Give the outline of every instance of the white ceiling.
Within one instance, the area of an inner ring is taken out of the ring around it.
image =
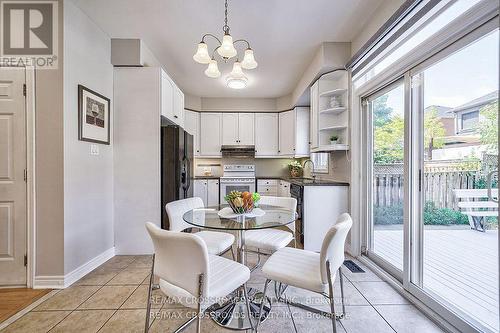
[[[223,64],[220,68],[223,75],[218,79],[209,79],[204,74],[205,66],[194,62],[192,56],[202,35],[209,32],[221,37],[223,21],[224,0],[76,0],[79,7],[83,10],[112,38],[141,38],[148,46],[183,91],[197,96],[208,97],[237,97],[272,98],[286,95],[291,92],[312,59],[320,44],[325,41],[338,42],[351,41],[360,31],[382,0],[229,0],[229,24],[234,40],[244,38],[250,42],[259,65],[257,69],[246,71],[249,78],[249,86],[243,90],[233,90],[226,87],[224,79],[233,65]],[[209,40],[209,49],[213,50],[214,42]]]

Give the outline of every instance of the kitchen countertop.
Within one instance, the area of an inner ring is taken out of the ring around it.
[[[196,176],[192,178],[195,180],[199,180],[214,179],[220,179],[220,177],[214,176]]]
[[[262,179],[277,179],[289,182],[289,183],[298,185],[303,186],[348,186],[351,185],[347,182],[335,181],[331,180],[317,179],[314,182],[312,178],[300,178],[278,177],[256,177],[257,180]]]

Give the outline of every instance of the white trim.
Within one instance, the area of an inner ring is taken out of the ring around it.
[[[63,276],[62,275],[48,276],[35,276],[34,280],[33,289],[63,289],[68,287],[104,263],[108,260],[115,256],[115,249],[116,248],[112,247],[74,270]]]
[[[64,276],[64,289],[80,279],[90,272],[104,263],[108,260],[115,256],[115,249],[116,248],[112,247],[91,260],[72,271]]]
[[[60,291],[56,290],[53,290],[40,298],[26,307],[10,317],[4,321],[0,323],[0,331],[6,328],[6,327],[14,322],[32,310],[45,301],[50,298],[54,295]]]

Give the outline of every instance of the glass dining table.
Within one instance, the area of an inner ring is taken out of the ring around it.
[[[243,215],[234,214],[228,205],[215,206],[190,210],[183,215],[183,219],[189,224],[195,227],[217,231],[235,232],[237,249],[237,261],[245,266],[246,263],[245,248],[245,231],[281,227],[293,223],[297,217],[297,213],[287,208],[267,205],[261,205],[250,213]],[[246,304],[243,297],[243,286],[230,295],[225,300],[213,305],[207,310],[213,320],[218,324],[223,327],[235,330],[245,330],[253,328],[249,317],[248,319]],[[271,305],[269,297],[263,300],[263,293],[253,288],[247,288],[247,294],[250,300],[250,312],[253,319],[253,325],[255,325],[259,317],[260,305],[262,301],[266,302],[264,306],[263,314],[260,321],[266,320],[271,309]]]

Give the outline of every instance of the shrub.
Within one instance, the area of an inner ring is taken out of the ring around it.
[[[446,208],[437,208],[433,202],[426,202],[424,209],[424,225],[438,225],[469,224],[468,217],[460,212],[452,209]]]
[[[403,212],[403,204],[394,204],[396,205],[374,207],[374,223],[377,225],[386,225],[399,224],[403,224],[404,217]]]

